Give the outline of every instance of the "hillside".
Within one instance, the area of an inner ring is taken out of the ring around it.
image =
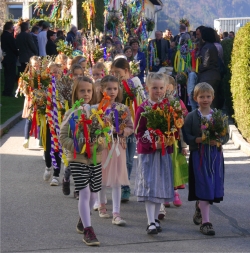
[[[214,19],[220,18],[235,17],[250,17],[250,0],[192,0],[162,0],[164,5],[163,10],[159,12],[158,19],[158,30],[164,30],[168,28],[172,30],[173,34],[177,34],[178,32],[179,18],[187,18],[190,23],[190,30],[193,30],[200,25],[204,25],[213,27],[213,23]]]

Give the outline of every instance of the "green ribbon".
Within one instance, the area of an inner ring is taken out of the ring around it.
[[[97,136],[103,133],[104,133],[106,141],[107,144],[108,142],[108,138],[107,134],[110,130],[110,127],[106,127],[102,129],[97,129],[95,132],[95,133]],[[96,165],[97,165],[97,150],[98,144],[99,143],[95,143],[93,149],[93,164]],[[96,141],[98,142],[98,140]]]

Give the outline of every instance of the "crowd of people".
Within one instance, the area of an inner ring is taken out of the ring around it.
[[[182,204],[178,189],[185,189],[185,183],[189,185],[189,201],[195,201],[193,222],[200,227],[200,232],[206,235],[216,235],[209,217],[209,205],[223,200],[224,192],[224,164],[221,146],[228,141],[228,133],[226,128],[223,135],[215,139],[206,139],[203,131],[217,112],[216,108],[222,108],[220,87],[223,73],[219,68],[223,61],[223,52],[219,38],[214,29],[202,26],[198,27],[195,32],[189,33],[185,25],[181,23],[179,35],[173,37],[170,30],[155,32],[155,39],[149,41],[146,52],[140,49],[141,42],[138,37],[130,36],[125,43],[117,36],[94,37],[94,41],[105,50],[111,48],[107,54],[93,62],[90,56],[86,54],[84,38],[74,25],[66,35],[60,29],[56,32],[50,29],[50,23],[41,21],[30,29],[29,21],[21,23],[19,32],[12,22],[6,22],[1,39],[1,46],[4,53],[3,65],[5,81],[3,95],[12,96],[16,78],[16,64],[18,63],[19,80],[17,92],[25,94],[23,115],[25,119],[24,140],[23,148],[29,148],[29,136],[33,133],[44,150],[45,170],[42,178],[52,186],[60,185],[61,164],[64,164],[63,179],[61,183],[63,194],[70,195],[70,177],[72,176],[75,188],[74,195],[78,200],[79,220],[76,228],[78,233],[82,233],[84,242],[89,246],[100,245],[91,223],[91,209],[98,210],[100,218],[109,218],[110,215],[106,207],[107,200],[106,193],[107,186],[112,189],[112,224],[120,226],[127,225],[121,214],[121,202],[129,201],[131,191],[130,182],[135,152],[138,152],[134,193],[138,201],[145,202],[147,221],[147,234],[157,234],[163,231],[160,222],[166,214],[165,207],[169,207],[171,202],[179,208]],[[196,56],[200,61],[197,71],[191,68],[183,70],[187,76],[187,80],[183,87],[179,89],[177,74],[173,69],[171,76],[165,68],[165,62],[173,66],[177,48],[189,43],[190,40]],[[165,115],[163,109],[169,107],[165,125],[174,125],[168,128],[168,143],[161,135],[155,140],[151,135],[157,131],[148,127],[149,121],[144,115],[151,108]],[[55,41],[66,40],[79,55],[67,55],[57,52]],[[130,64],[134,60],[138,62],[138,73],[133,75]],[[188,164],[186,160],[188,144],[190,152]],[[154,51],[154,61],[149,59]],[[185,88],[187,93],[180,93]]]

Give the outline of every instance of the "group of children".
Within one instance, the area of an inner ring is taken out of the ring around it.
[[[62,185],[64,195],[70,195],[70,174],[74,179],[75,195],[78,199],[79,220],[77,224],[77,232],[83,234],[83,240],[88,246],[100,245],[92,226],[90,214],[92,209],[98,210],[100,218],[110,218],[106,205],[106,187],[112,187],[112,224],[122,226],[127,223],[121,216],[121,201],[128,201],[130,194],[130,180],[136,148],[138,155],[134,193],[138,201],[145,202],[145,206],[147,218],[147,234],[159,234],[162,230],[159,219],[164,218],[164,206],[169,206],[171,201],[176,206],[181,206],[182,203],[177,189],[184,188],[185,183],[189,183],[189,201],[196,201],[193,220],[196,225],[200,225],[200,231],[206,235],[214,235],[215,233],[209,219],[209,205],[215,202],[220,202],[223,198],[224,167],[222,151],[217,149],[217,144],[214,140],[207,144],[202,144],[201,123],[201,117],[210,119],[213,111],[210,106],[214,97],[213,87],[206,83],[199,83],[194,90],[194,98],[200,107],[189,114],[181,100],[180,102],[185,123],[179,134],[180,138],[174,142],[171,148],[164,146],[166,153],[162,155],[162,145],[159,141],[154,148],[151,140],[144,137],[147,130],[147,119],[141,116],[145,109],[153,106],[166,98],[168,102],[174,99],[180,100],[175,95],[175,83],[173,78],[163,73],[149,73],[146,79],[146,87],[142,86],[138,77],[132,77],[127,59],[118,58],[107,67],[101,62],[97,63],[88,70],[86,59],[82,56],[71,58],[61,54],[53,61],[48,64],[49,75],[56,79],[56,88],[61,79],[68,77],[70,94],[68,101],[64,101],[58,106],[64,108],[60,122],[60,132],[58,133],[50,121],[49,106],[46,107],[46,138],[40,136],[40,143],[44,148],[44,156],[46,167],[43,177],[46,182],[51,179],[53,168],[53,175],[50,186],[58,186],[62,159],[65,169]],[[109,145],[104,141],[88,141],[83,133],[78,134],[74,131],[76,114],[82,117],[81,124],[90,113],[94,112],[91,117],[96,117],[100,125],[104,122],[109,128],[108,133]],[[25,89],[24,119],[26,117],[24,147],[28,148],[29,133],[33,122],[32,117],[35,112],[31,106],[34,89]],[[39,70],[41,58],[32,57],[30,61],[30,72]],[[55,149],[53,135],[56,135],[63,151]],[[190,154],[188,166],[185,157],[187,155],[186,142],[189,146]],[[223,145],[229,139],[227,134],[222,143]],[[105,99],[110,102],[106,106],[102,106]]]

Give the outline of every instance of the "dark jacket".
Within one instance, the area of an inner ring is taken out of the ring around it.
[[[199,66],[198,72],[199,74],[199,82],[205,82],[209,80],[220,80],[221,78],[218,63],[218,51],[216,47],[213,43],[206,42],[203,46],[200,53],[201,57],[201,63]]]
[[[31,34],[34,42],[37,50],[37,54],[35,55],[39,56],[39,51],[38,40],[37,36],[32,33],[33,34]]]
[[[142,52],[138,51],[137,56],[137,60],[140,61],[140,75],[139,73],[138,77],[143,85],[144,83],[144,73],[146,66],[146,61],[145,54]]]
[[[168,58],[168,57],[169,41],[165,40],[166,39],[161,39],[161,53],[162,54],[158,55],[158,57],[161,61],[161,63],[167,60]],[[150,53],[151,49],[150,44],[153,43],[154,48],[155,46],[156,39],[155,41],[155,39],[150,41],[148,49]]]
[[[19,53],[16,45],[16,41],[14,38],[12,34],[7,31],[3,31],[2,35],[1,36],[1,45],[2,51],[6,54],[4,57],[3,63],[6,62],[16,62]]]
[[[33,56],[38,54],[37,49],[33,40],[32,35],[26,32],[21,32],[21,33],[17,35],[16,40],[17,47],[19,50],[19,59],[20,63],[24,63],[29,62],[29,59]]]
[[[67,33],[66,42],[67,40],[68,44],[71,44],[73,46],[75,39],[76,35],[71,31]]]
[[[56,55],[58,55],[58,52],[57,52],[55,43],[51,40],[50,39],[47,41],[46,48],[46,54],[51,56]]]
[[[184,140],[189,146],[189,150],[191,151],[198,150],[199,146],[195,141],[197,137],[201,137],[202,136],[201,129],[201,122],[200,117],[198,113],[197,109],[191,112],[186,116],[183,130],[183,134]],[[229,136],[228,132],[224,138],[223,136],[222,143],[223,144],[224,144],[229,141]]]

